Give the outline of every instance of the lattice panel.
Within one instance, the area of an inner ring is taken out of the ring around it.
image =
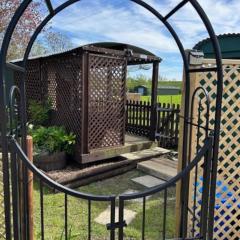
[[[5,222],[4,215],[5,217],[4,210],[4,200],[3,183],[3,176],[2,167],[2,163],[1,154],[0,157],[0,239],[5,239],[5,224],[4,220]]]
[[[89,88],[88,93],[89,97],[88,102],[89,113],[88,120],[89,125],[88,134],[88,150],[100,148],[120,145],[124,144],[125,114],[125,91],[126,67],[126,60],[123,58],[111,57],[107,57],[91,54],[89,56],[89,71],[88,76]]]
[[[48,98],[51,102],[53,107],[53,111],[51,116],[52,124],[64,126],[68,131],[72,131],[77,137],[77,145],[80,146],[81,128],[81,112],[82,90],[82,72],[81,74],[82,57],[78,55],[67,54],[63,56],[56,56],[42,60],[30,60],[27,65],[26,86],[26,93],[27,103],[30,100],[35,100],[39,102],[45,102]],[[22,81],[20,74],[16,73],[15,80],[18,85],[20,81]]]
[[[240,240],[240,147],[239,149],[240,143],[240,63],[238,64],[224,64],[223,68],[224,70],[224,86],[221,130],[219,156],[218,176],[217,187],[215,213],[214,239],[219,240],[228,240],[226,239],[236,240]],[[197,74],[197,83],[196,87],[203,86],[208,92],[211,99],[210,116],[210,128],[214,128],[215,107],[217,80],[216,73],[210,72]],[[199,178],[197,191],[201,191],[202,185]],[[201,203],[198,198],[198,212],[199,212]],[[205,121],[204,117],[202,118],[202,125]],[[200,140],[203,141],[203,135],[201,135]]]
[[[14,80],[16,85],[20,88],[20,83],[24,80],[25,80],[26,98],[27,105],[28,107],[29,103],[30,100],[34,100],[38,102],[44,102],[47,98],[47,81],[48,80],[43,77],[42,78],[41,64],[40,60],[30,60],[32,61],[28,61],[27,66],[26,76],[24,79],[24,74],[19,72],[14,72]]]
[[[47,88],[48,96],[52,103],[54,111],[52,115],[52,123],[58,125],[63,125],[68,131],[72,131],[77,137],[77,144],[79,148],[81,141],[80,142],[81,134],[81,112],[82,90],[81,58],[76,56],[71,56],[69,57],[59,57],[52,59],[46,61],[42,67],[42,70],[46,68],[46,74],[45,79],[47,79],[48,84]]]

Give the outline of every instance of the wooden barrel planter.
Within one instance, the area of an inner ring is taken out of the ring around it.
[[[67,154],[64,152],[57,152],[52,154],[46,153],[39,154],[34,156],[34,164],[39,168],[45,171],[49,171],[60,170],[65,168],[67,164]]]

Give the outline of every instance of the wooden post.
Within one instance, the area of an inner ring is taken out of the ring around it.
[[[180,233],[181,225],[181,217],[182,215],[181,208],[184,199],[182,199],[181,191],[182,187],[181,182],[180,180],[176,185],[176,237],[178,237]],[[183,137],[184,123],[184,119],[180,117],[179,124],[179,129],[178,150],[178,172],[181,172],[183,168],[183,161],[182,157],[183,145]],[[193,93],[196,88],[197,80],[198,73],[191,73],[190,76],[189,96],[192,97]],[[182,92],[182,98],[181,103],[180,116],[184,116],[185,104],[185,88],[183,87]],[[193,148],[192,147],[193,144],[194,146],[194,141],[192,141],[189,145],[186,152],[189,153],[189,147]],[[183,72],[183,86],[186,82],[186,77],[184,71]],[[188,104],[191,104],[190,100]],[[189,132],[188,134],[188,140],[189,138]],[[189,157],[187,153],[187,159]],[[190,110],[190,105],[188,106]],[[193,116],[195,115],[194,113]],[[190,186],[185,186],[188,187]]]
[[[33,223],[34,225],[33,216],[33,173],[30,171],[28,171],[28,180],[29,178],[28,185],[28,203],[29,221],[29,240],[33,240],[34,238]],[[31,136],[27,136],[26,145],[27,143],[27,154],[28,158],[32,163],[33,161],[33,140]]]
[[[88,72],[89,56],[88,52],[84,52],[82,56],[82,104],[81,109],[82,113],[81,120],[82,118],[81,131],[81,154],[88,154],[88,125],[89,109],[88,111],[89,105],[89,99],[88,92],[89,84],[88,77],[89,79]]]
[[[153,65],[152,83],[151,98],[151,114],[150,131],[150,140],[155,141],[155,136],[157,125],[157,92],[158,82],[159,66],[159,62],[154,62]]]

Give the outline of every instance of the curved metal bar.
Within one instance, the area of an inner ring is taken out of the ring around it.
[[[188,106],[188,103],[190,95],[190,81],[189,66],[187,58],[184,49],[183,45],[180,40],[177,34],[174,30],[170,23],[156,10],[148,4],[146,2],[139,0],[129,0],[141,6],[153,14],[156,18],[162,22],[171,34],[175,41],[180,51],[183,60],[185,76],[186,79],[184,89],[185,87],[185,104],[183,105]],[[49,14],[43,21],[36,30],[31,38],[24,55],[23,65],[26,69],[26,66],[27,60],[34,42],[41,31],[47,23],[48,22],[57,14],[67,7],[74,3],[75,3],[81,0],[69,0],[55,9],[53,14]],[[188,141],[188,124],[185,120],[184,123],[184,130],[182,154],[182,159],[186,159],[187,157],[187,148],[186,148]],[[184,110],[184,115],[185,117],[189,116],[189,108],[185,106]],[[182,169],[186,168],[186,163],[182,163]]]
[[[206,98],[207,111],[206,116],[206,125],[204,129],[205,129],[206,133],[206,139],[208,136],[209,126],[209,122],[210,104],[210,100],[208,92],[201,86],[196,88],[192,95],[191,101],[191,105],[190,118],[192,122],[193,120],[193,118],[194,106],[196,94],[200,91],[202,91]],[[189,142],[193,141],[192,140],[192,136],[193,124],[190,124],[189,137]],[[191,160],[192,149],[190,146],[188,154],[188,164]],[[197,124],[196,125],[197,127],[201,127]]]
[[[162,191],[163,190],[172,186],[180,180],[189,174],[192,169],[199,163],[204,156],[208,150],[212,148],[212,141],[213,143],[212,137],[210,137],[205,141],[204,145],[199,152],[199,153],[194,159],[183,171],[178,173],[175,177],[172,178],[167,182],[160,185],[146,190],[140,193],[127,194],[121,195],[119,197],[120,200],[131,200],[145,197],[146,196],[152,195]]]
[[[210,108],[210,98],[208,93],[205,88],[204,88],[200,86],[201,87],[197,87],[193,93],[191,103],[192,104],[191,109],[191,119],[193,116],[193,110],[195,99],[196,94],[200,91],[202,91],[206,98],[207,113],[206,114],[206,127],[205,125],[206,133],[206,137],[208,137],[209,124]],[[191,139],[190,137],[190,141],[191,143]]]
[[[209,95],[205,88],[201,87],[197,87],[193,93],[192,95],[191,104],[191,108],[190,117],[191,121],[190,123],[189,138],[189,142],[192,142],[193,126],[197,126],[197,134],[196,153],[198,153],[199,149],[199,139],[200,127],[204,129],[206,133],[205,138],[209,137],[208,136],[209,126],[209,118],[210,104],[210,100]],[[201,114],[200,111],[201,104],[201,100],[199,101],[198,110],[198,119],[196,124],[193,124],[193,119],[194,107],[197,93],[201,93],[202,92],[203,93],[206,99],[207,110],[206,115],[206,124],[205,128],[200,126],[200,122],[199,122]],[[193,212],[190,212],[188,206],[188,211],[192,214],[193,218],[192,232],[194,237],[194,235],[195,223],[197,219],[196,216],[196,205],[197,201],[196,199],[197,187],[194,183],[194,190],[193,199],[194,197],[193,203],[193,207],[192,205]],[[189,147],[188,158],[188,163],[192,162],[191,161],[192,155],[192,147]],[[196,183],[197,182],[198,174],[198,170],[199,168],[197,163],[195,169],[195,183]]]
[[[1,67],[4,65],[5,65],[6,59],[6,57],[10,41],[15,28],[19,20],[28,6],[32,1],[33,0],[24,0],[16,11],[11,20],[6,30],[6,32],[3,39],[2,43],[0,59]]]
[[[206,90],[202,87],[197,87],[193,93],[191,101],[191,105],[190,118],[192,122],[193,120],[193,118],[194,106],[196,94],[200,91],[202,91],[206,98],[207,104],[206,102],[207,107],[206,120],[206,125],[204,129],[205,129],[206,133],[206,139],[208,136],[209,125],[209,121],[210,103],[210,99],[208,94]],[[192,140],[192,136],[193,124],[190,124],[189,138],[189,142],[193,141]],[[190,146],[188,154],[188,164],[191,160],[192,149]],[[196,126],[200,128],[199,123],[197,123]]]
[[[38,177],[41,181],[45,183],[49,186],[59,191],[67,194],[71,196],[87,200],[96,201],[111,201],[116,198],[115,197],[114,195],[104,196],[99,196],[91,194],[84,193],[70,189],[54,181],[37,168],[28,158],[16,140],[12,137],[11,136],[10,141],[11,145],[13,149],[17,154],[20,158],[23,164]]]
[[[23,164],[31,171],[38,176],[39,179],[44,182],[51,187],[61,192],[65,193],[74,197],[81,198],[86,200],[99,201],[111,201],[116,198],[114,195],[110,196],[99,196],[91,194],[82,193],[71,189],[64,186],[56,182],[47,176],[32,163],[28,158],[21,148],[17,141],[11,136],[10,141],[14,151],[15,151],[20,158]],[[140,198],[147,196],[152,195],[174,185],[178,181],[188,174],[201,160],[208,150],[212,148],[212,143],[213,141],[211,136],[205,141],[204,145],[195,158],[183,171],[179,173],[169,181],[156,187],[149,189],[139,193],[120,195],[118,199],[126,200],[130,200]]]
[[[203,10],[199,3],[195,0],[190,0],[191,4],[195,9],[205,25],[205,26],[209,33],[210,38],[212,42],[217,66],[217,73],[218,77],[217,82],[217,91],[216,104],[215,117],[214,136],[213,149],[212,168],[211,179],[210,200],[211,198],[209,209],[209,219],[208,228],[209,226],[208,233],[208,239],[212,239],[213,237],[214,220],[215,202],[215,198],[217,175],[218,159],[219,143],[220,139],[221,121],[222,102],[223,90],[223,78],[222,57],[219,43],[218,41],[213,28],[206,14]]]
[[[18,93],[21,98],[21,96],[20,89],[16,86],[12,86],[10,90],[9,100],[10,116],[10,135],[12,135],[14,130],[13,131],[13,127],[14,111],[14,102],[13,104],[15,94]]]
[[[26,63],[31,50],[34,43],[39,34],[46,25],[53,17],[66,8],[71,5],[82,0],[69,0],[59,6],[54,10],[54,14],[49,14],[41,23],[36,29],[31,38],[26,49],[24,56],[23,62],[23,66],[26,66]]]
[[[185,85],[185,106],[187,106],[188,106],[188,103],[190,95],[190,81],[189,66],[187,58],[184,49],[183,45],[180,40],[177,34],[169,22],[156,10],[148,4],[145,2],[141,0],[129,0],[141,6],[153,14],[156,18],[162,22],[171,34],[175,41],[178,47],[181,54],[183,60],[185,76],[186,80]],[[24,55],[23,65],[26,69],[27,60],[34,42],[41,31],[48,22],[57,14],[72,4],[77,2],[81,0],[69,0],[58,7],[54,10],[54,14],[49,14],[38,27],[31,38]],[[188,140],[188,124],[185,120],[184,123],[184,133],[183,140],[182,159],[186,159],[187,155],[187,148],[186,148]],[[190,108],[186,107],[184,109],[184,115],[185,117],[189,115],[189,109]],[[182,168],[184,169],[186,165],[184,162]]]

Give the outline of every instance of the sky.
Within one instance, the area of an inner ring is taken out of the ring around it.
[[[127,43],[132,44],[147,49],[163,59],[160,68],[160,75],[169,79],[182,80],[182,60],[177,46],[172,37],[166,28],[156,17],[140,6],[128,0],[82,0],[69,7],[53,18],[50,24],[54,29],[67,35],[76,46],[97,42],[105,41]],[[240,27],[240,16],[234,12],[234,9],[240,9],[240,0],[199,0],[199,2],[209,17],[217,34],[238,32]],[[193,48],[195,44],[208,36],[203,24],[190,3],[188,3],[183,7],[173,16],[169,20],[175,30],[178,34],[182,42],[185,49]],[[179,0],[146,0],[146,2],[155,8],[164,16],[175,6],[181,1]],[[52,0],[54,8],[66,1],[63,0]],[[137,71],[132,73],[133,75],[142,74],[150,75],[151,71],[143,71]]]

